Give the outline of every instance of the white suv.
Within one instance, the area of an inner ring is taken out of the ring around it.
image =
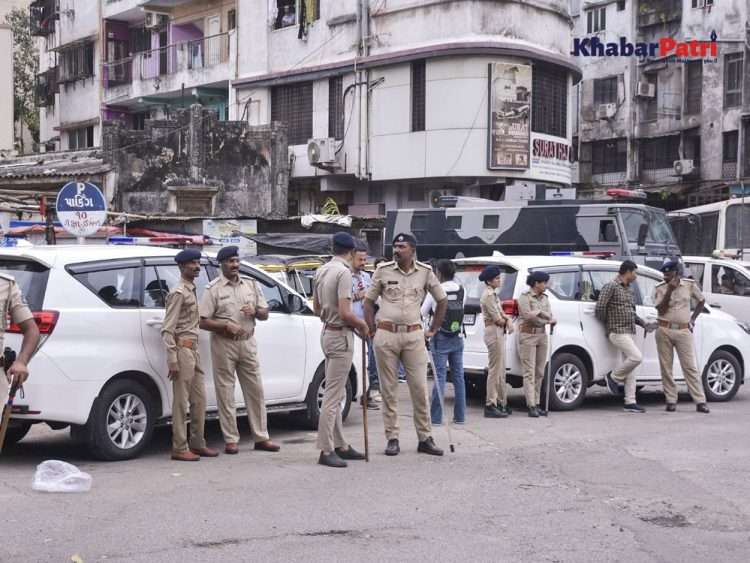
[[[70,426],[73,438],[86,442],[97,457],[110,460],[134,458],[147,446],[156,424],[169,422],[173,390],[167,378],[166,353],[160,337],[166,294],[179,278],[179,270],[173,259],[178,250],[140,246],[42,246],[0,250],[0,272],[15,276],[40,326],[43,341],[29,365],[31,375],[24,387],[24,395],[15,399],[12,425],[6,440],[20,441],[33,423],[45,422],[55,430]],[[256,332],[268,412],[293,411],[310,427],[316,427],[324,382],[324,359],[319,342],[321,324],[298,293],[252,266],[243,262],[240,274],[259,281],[271,310],[269,321],[259,323]],[[209,418],[215,417],[216,407],[208,332],[200,335],[200,351],[205,372]],[[205,257],[197,288],[199,297],[208,281],[219,274],[215,261]],[[139,424],[127,434],[120,432],[118,412],[123,408],[132,409]],[[348,413],[352,399],[359,395],[357,371],[352,365],[343,415]],[[4,343],[17,351],[22,341],[17,327],[11,327]],[[242,392],[237,384],[235,398],[240,411],[244,413]]]
[[[574,257],[514,257],[456,258],[457,278],[466,290],[465,327],[467,336],[464,355],[464,363],[467,380],[483,388],[486,380],[487,353],[484,343],[479,300],[484,284],[478,281],[478,273],[488,264],[498,265],[502,272],[502,285],[498,290],[505,312],[517,316],[517,297],[528,288],[524,283],[529,272],[543,269],[551,276],[547,288],[553,313],[558,321],[552,340],[552,369],[554,390],[550,398],[551,409],[570,410],[578,407],[584,400],[587,388],[593,384],[604,384],[604,376],[620,363],[620,355],[606,338],[604,325],[594,315],[596,297],[603,286],[617,275],[620,262]],[[744,380],[744,367],[750,359],[750,326],[716,309],[706,307],[707,311],[698,318],[694,334],[698,364],[701,369],[707,398],[711,401],[728,401],[735,395]],[[662,279],[660,272],[640,265],[634,291],[637,314],[646,320],[655,320],[657,314],[651,299],[653,289]],[[654,335],[650,334],[644,339],[643,329],[637,327],[636,341],[644,355],[637,379],[638,385],[660,384],[660,372]],[[506,368],[509,382],[514,388],[523,386],[516,331],[507,340]],[[675,379],[684,380],[679,364],[675,362]]]
[[[690,275],[699,285],[709,305],[728,313],[742,321],[750,322],[750,272],[740,261],[725,259],[717,259],[706,257],[698,257],[684,256],[682,258],[685,265],[685,275]]]

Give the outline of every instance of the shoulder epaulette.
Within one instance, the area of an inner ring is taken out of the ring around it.
[[[432,271],[432,266],[429,264],[423,262],[417,261],[415,261],[416,265],[427,269],[431,271]]]
[[[221,278],[220,277],[216,277],[207,284],[206,287],[207,289],[212,287],[218,283]]]
[[[396,262],[392,261],[388,261],[386,262],[382,262],[378,265],[377,269],[388,266],[394,266],[392,265]]]

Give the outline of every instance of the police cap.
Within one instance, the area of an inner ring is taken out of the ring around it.
[[[410,234],[406,233],[398,233],[394,238],[392,244],[398,243],[405,242],[415,247],[417,246],[417,242],[414,236]]]
[[[201,254],[198,250],[194,249],[185,249],[178,253],[174,258],[174,259],[177,264],[183,264],[195,260],[200,260]]]
[[[355,248],[355,241],[351,234],[344,232],[338,232],[333,235],[333,244],[341,248],[351,249],[350,250]]]
[[[237,246],[228,246],[222,248],[217,254],[217,261],[221,262],[230,258],[237,257],[239,256],[239,250]]]
[[[501,274],[501,271],[499,267],[495,265],[487,265],[479,275],[479,280],[483,282],[489,281],[495,278]]]
[[[666,258],[660,268],[661,272],[667,272],[678,271],[679,267],[679,261],[674,258]]]
[[[548,282],[550,275],[543,271],[534,271],[529,274],[526,281],[527,285],[532,286],[539,282]]]

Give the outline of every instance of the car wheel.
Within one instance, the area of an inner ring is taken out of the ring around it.
[[[584,401],[588,385],[589,376],[585,365],[576,355],[568,353],[561,353],[554,356],[551,363],[552,383],[552,391],[549,403],[550,409],[558,411],[573,410],[579,407]],[[546,397],[547,384],[546,375],[541,394]],[[546,403],[546,398],[541,399]]]
[[[727,351],[719,350],[714,352],[707,363],[702,376],[705,393],[708,401],[719,402],[729,401],[735,396],[738,391],[742,378],[742,371],[739,363],[736,357]]]
[[[120,379],[109,383],[102,391],[96,400],[88,424],[88,441],[89,447],[97,458],[109,461],[132,459],[140,455],[151,439],[155,423],[155,410],[154,399],[144,386],[134,380]]]
[[[314,430],[318,428],[320,414],[325,386],[325,372],[324,367],[322,364],[318,369],[309,387],[306,399],[307,408],[305,412],[305,416],[304,423],[307,428]],[[345,398],[342,402],[342,419],[346,419],[350,410],[353,396],[353,391],[351,381],[347,378]]]
[[[28,433],[31,427],[31,423],[29,422],[15,420],[11,420],[6,433],[3,447],[14,445],[22,440]]]

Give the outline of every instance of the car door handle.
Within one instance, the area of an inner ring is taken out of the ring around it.
[[[594,315],[595,313],[595,308],[591,307],[592,308],[584,308],[583,310],[584,314],[590,315]]]
[[[716,303],[710,303],[710,306],[714,308],[720,309],[722,308],[720,304]]]
[[[152,327],[156,326],[160,326],[163,325],[163,319],[153,318],[146,321],[147,325]]]

